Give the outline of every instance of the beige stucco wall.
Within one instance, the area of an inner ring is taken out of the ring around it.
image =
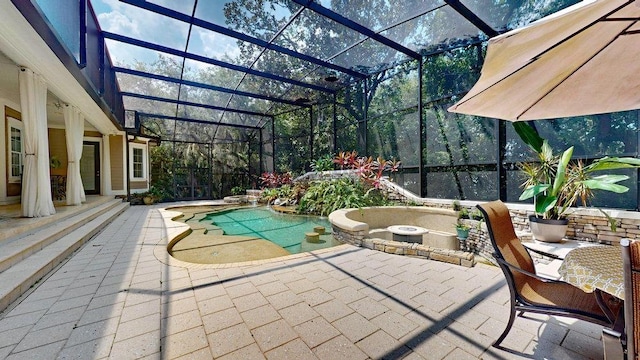
[[[130,182],[131,190],[138,190],[142,189],[146,190],[148,187],[148,182],[146,181],[132,181]]]
[[[67,172],[68,158],[66,144],[65,129],[48,128],[49,152],[50,159],[51,157],[56,156],[60,162],[60,166],[57,168],[51,168],[50,171],[51,175],[62,175],[66,176]]]
[[[110,153],[111,175],[111,185],[113,191],[120,191],[125,190],[125,171],[124,173],[125,166],[124,162],[123,141],[124,139],[122,135],[109,136],[110,143],[109,146]]]

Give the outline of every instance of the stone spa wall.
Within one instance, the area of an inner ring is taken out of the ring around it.
[[[470,267],[475,264],[474,255],[469,252],[458,250],[458,242],[455,233],[455,225],[457,218],[457,213],[448,209],[440,209],[425,207],[412,207],[396,206],[394,207],[368,207],[357,209],[345,209],[336,211],[330,214],[329,219],[332,224],[334,237],[343,242],[355,245],[399,255],[414,256]],[[421,243],[394,241],[385,229],[389,226],[399,224],[417,226],[424,228],[430,231],[423,235]]]

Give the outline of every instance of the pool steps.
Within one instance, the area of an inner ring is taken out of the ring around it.
[[[166,210],[175,211],[179,214],[171,219],[176,220],[189,226],[187,233],[183,234],[176,241],[171,241],[168,247],[170,253],[174,246],[180,240],[189,235],[199,236],[204,235],[221,236],[219,235],[227,236],[231,239],[235,237],[234,235],[225,235],[223,230],[206,219],[212,212],[227,211],[239,208],[244,208],[246,207],[229,206],[226,204],[219,209],[212,208],[202,209],[197,209],[197,211],[188,211],[182,212],[180,206],[169,208]],[[325,247],[327,242],[333,243],[337,241],[333,237],[332,232],[324,226],[315,226],[314,231],[318,236],[317,240],[312,236],[310,240],[306,235],[299,245],[290,245],[293,246],[300,246],[300,252],[314,251]],[[276,206],[271,206],[272,210],[283,213],[291,213],[293,209]]]

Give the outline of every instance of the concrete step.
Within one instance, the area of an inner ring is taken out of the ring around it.
[[[24,245],[29,248],[40,247],[38,250],[30,249],[30,255],[19,254],[22,258],[0,273],[0,311],[4,310],[14,301],[76,250],[100,231],[109,223],[129,207],[129,203],[123,203],[120,199],[98,207],[46,227],[24,237],[24,242],[31,242],[30,246]],[[56,234],[53,236],[44,236],[45,233]],[[38,237],[40,241],[36,241]]]
[[[50,223],[21,234],[7,240],[0,242],[0,272],[4,271],[29,256],[97,217],[113,208],[122,204],[122,199],[112,199],[106,202],[82,212],[73,214],[54,223]]]
[[[87,195],[87,202],[81,205],[67,206],[62,202],[53,202],[56,207],[56,212],[54,215],[35,218],[21,218],[20,204],[14,205],[13,214],[8,216],[15,218],[3,223],[3,225],[8,225],[0,231],[0,245],[5,242],[22,236],[26,233],[29,233],[41,228],[86,211],[89,209],[114,200],[114,196]]]

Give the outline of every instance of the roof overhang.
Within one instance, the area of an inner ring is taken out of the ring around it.
[[[13,61],[20,66],[26,67],[43,76],[47,83],[48,89],[62,101],[77,108],[85,115],[86,121],[95,127],[101,134],[116,134],[121,130],[116,124],[103,110],[70,72],[38,33],[25,18],[19,10],[9,1],[4,1],[0,6],[0,50]]]

